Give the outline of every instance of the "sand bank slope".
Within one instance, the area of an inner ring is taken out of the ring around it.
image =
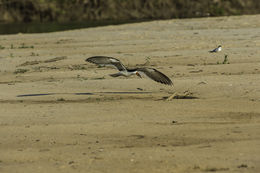
[[[228,172],[259,172],[260,138],[260,59],[259,55],[260,37],[259,15],[247,16],[158,21],[144,23],[120,25],[45,34],[24,34],[0,36],[0,59],[0,172],[211,172],[215,171]],[[116,71],[113,69],[96,67],[85,62],[85,58],[96,55],[104,55],[116,57],[129,67],[140,66],[148,66],[156,68],[169,76],[174,81],[174,87],[165,86],[146,79],[136,77],[124,78],[112,78],[108,74]],[[182,94],[186,91],[198,99],[176,99],[165,101],[168,96],[175,92]],[[207,52],[220,44],[224,47],[222,52],[213,55]],[[223,64],[225,54],[228,56],[228,62]],[[32,95],[21,97],[17,95]]]

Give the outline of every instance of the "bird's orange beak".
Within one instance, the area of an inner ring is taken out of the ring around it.
[[[140,74],[137,72],[136,71],[136,75],[141,78],[142,78]]]

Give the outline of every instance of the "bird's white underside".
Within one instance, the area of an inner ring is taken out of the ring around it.
[[[138,72],[142,78],[144,78],[148,77],[144,72],[138,71]],[[149,68],[149,70],[150,70],[150,69]]]
[[[223,48],[219,47],[215,49],[214,48],[213,52],[220,52],[222,49]]]
[[[129,72],[130,71],[123,70],[125,71],[121,71],[118,73],[122,74],[122,75],[127,77],[132,75],[136,75],[137,72],[139,73],[142,78],[149,78],[149,76],[147,76],[144,72],[140,71]],[[110,64],[100,64],[100,66],[112,67],[116,69],[118,68],[114,65]],[[146,70],[149,72],[153,72],[156,70],[149,68]],[[111,59],[110,60],[114,62],[118,62],[117,60]]]
[[[110,64],[98,64],[101,66],[112,67],[116,69],[118,68],[114,65]]]
[[[113,62],[119,62],[119,61],[111,58],[110,61]]]

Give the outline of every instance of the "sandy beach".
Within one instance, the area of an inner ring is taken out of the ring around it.
[[[253,173],[260,172],[260,23],[260,15],[238,16],[173,20],[167,20],[91,28],[61,32],[38,34],[0,35],[0,173],[81,172],[99,173],[104,172],[114,173],[167,172],[222,172],[233,173],[242,172]],[[159,70],[171,78],[173,86],[162,85],[146,78],[142,80],[136,76],[112,78],[109,74],[117,72],[111,68],[100,68],[84,61],[88,57],[96,55],[111,56],[121,60],[127,67],[151,67]],[[219,45],[224,49],[218,53],[208,53]],[[175,92],[176,98],[167,100]]]

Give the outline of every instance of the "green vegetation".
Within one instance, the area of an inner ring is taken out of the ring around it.
[[[224,59],[222,63],[218,62],[216,63],[219,64],[230,64],[228,59],[228,55],[226,55],[225,54]]]
[[[26,71],[30,71],[27,69],[18,69],[14,71],[14,74],[23,73],[28,72]]]
[[[0,21],[5,22],[45,22],[56,21],[60,22],[79,21],[110,20],[129,20],[152,19],[186,18],[189,17],[217,16],[224,15],[255,14],[260,12],[260,5],[259,0],[220,0],[216,1],[208,0],[198,0],[194,1],[190,0],[141,0],[67,0],[0,0]]]
[[[222,63],[223,64],[229,64],[228,57],[228,55],[225,55],[224,59]]]
[[[34,46],[28,46],[24,44],[26,43],[22,43],[21,46],[17,47],[21,49],[30,48],[34,48]]]
[[[39,56],[39,54],[37,53],[31,52],[30,56]]]
[[[104,75],[103,77],[92,78],[92,80],[101,80],[105,79]]]
[[[63,98],[58,98],[57,101],[65,101],[65,99]]]

